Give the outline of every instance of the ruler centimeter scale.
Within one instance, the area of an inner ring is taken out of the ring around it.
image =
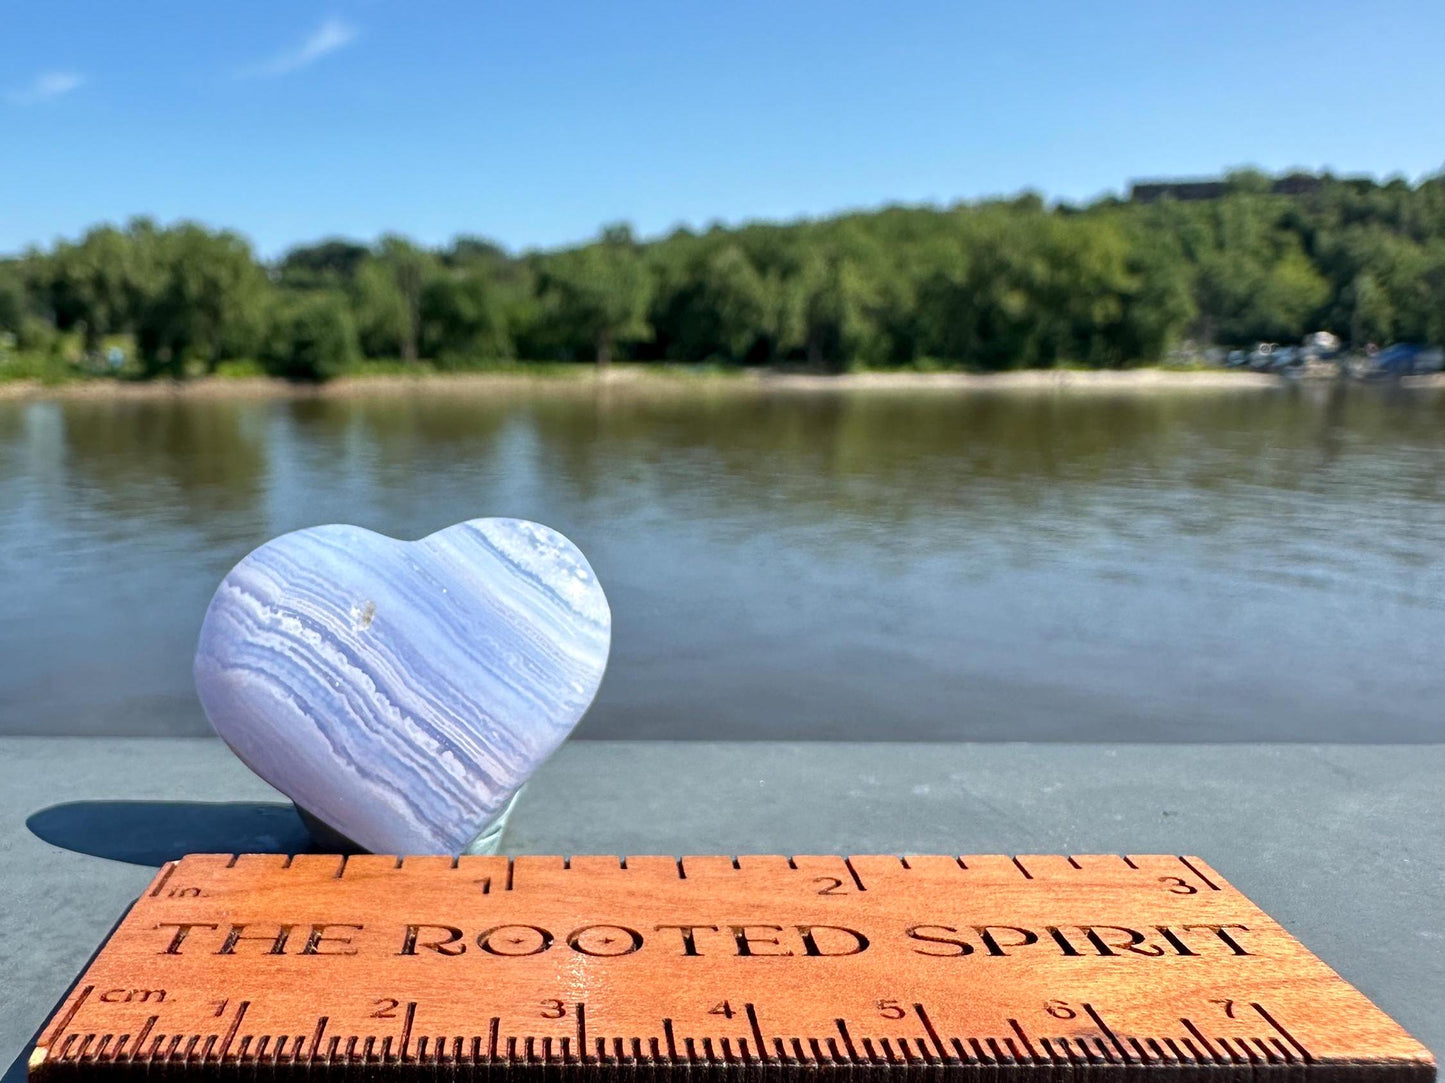
[[[359,1073],[355,1078],[512,1075],[560,1080],[647,1077],[780,1080],[812,1075],[966,1077],[971,1080],[1113,1078],[1172,1069],[1231,1079],[1283,1071],[1330,1079],[1434,1080],[1430,1053],[1201,860],[1176,856],[1029,856],[460,857],[193,855],[167,865],[122,921],[42,1033],[29,1067],[36,1083],[124,1075]]]

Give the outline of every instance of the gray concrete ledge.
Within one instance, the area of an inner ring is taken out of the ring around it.
[[[566,745],[530,784],[517,808],[505,847],[515,853],[1048,853],[1199,853],[1438,1054],[1445,1046],[1445,746],[1217,746],[583,742]],[[0,1068],[16,1057],[118,916],[149,880],[154,868],[94,855],[156,850],[196,836],[207,810],[131,805],[124,815],[102,804],[40,818],[47,834],[85,853],[44,842],[26,826],[35,812],[70,802],[275,802],[281,799],[214,740],[0,738],[0,972],[8,978],[0,1007]],[[275,808],[244,810],[254,828],[212,827],[208,839],[232,829],[242,844],[275,827],[274,841],[285,844],[288,812]]]

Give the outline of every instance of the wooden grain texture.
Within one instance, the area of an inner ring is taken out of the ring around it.
[[[36,1083],[82,1078],[341,1075],[349,1079],[669,1079],[750,1081],[808,1079],[1116,1080],[1165,1071],[1232,1081],[1255,1075],[1426,1083],[1435,1073],[1431,1054],[1198,858],[1173,856],[1007,856],[479,857],[192,856],[165,866],[101,951],[42,1035],[30,1068]]]

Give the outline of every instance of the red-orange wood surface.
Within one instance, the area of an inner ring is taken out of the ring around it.
[[[317,1072],[441,1079],[455,1076],[791,1078],[812,1075],[1048,1078],[1128,1076],[1170,1068],[1232,1079],[1257,1072],[1426,1081],[1435,1077],[1431,1054],[1199,859],[1174,856],[837,856],[432,858],[196,855],[165,867],[120,925],[45,1030],[30,1065],[36,1081],[142,1073],[278,1075]]]

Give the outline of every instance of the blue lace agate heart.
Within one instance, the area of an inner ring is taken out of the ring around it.
[[[609,652],[611,620],[606,597],[584,556],[566,537],[540,524],[510,519],[478,519],[450,527],[415,542],[404,542],[350,525],[321,526],[284,535],[252,552],[226,576],[207,609],[193,669],[200,699],[215,730],[248,766],[313,816],[368,851],[398,853],[462,853],[579,721],[599,688]]]

